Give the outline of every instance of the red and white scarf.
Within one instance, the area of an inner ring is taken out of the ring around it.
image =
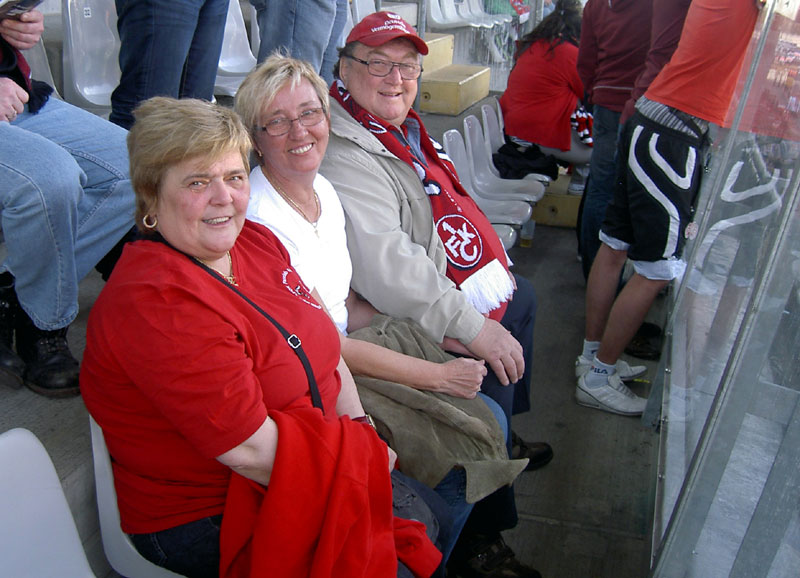
[[[400,129],[369,113],[354,100],[341,82],[337,80],[331,85],[330,94],[360,124],[377,138],[393,154],[415,170],[430,201],[436,230],[444,246],[447,257],[447,275],[464,294],[467,299],[479,312],[499,321],[514,290],[508,269],[508,260],[501,243],[490,223],[462,186],[453,165],[440,144],[429,136],[415,111],[409,110],[408,116],[417,122],[420,132],[420,146],[425,158],[418,158]]]

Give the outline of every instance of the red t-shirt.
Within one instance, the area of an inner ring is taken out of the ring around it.
[[[207,274],[191,260],[157,241],[140,241],[127,246],[110,279],[93,306],[87,327],[87,344],[81,369],[81,389],[86,406],[103,430],[112,460],[123,531],[148,534],[222,512],[231,470],[214,459],[249,438],[265,420],[269,410],[311,405],[308,381],[300,361],[273,324],[221,282]],[[247,221],[231,253],[234,271],[240,290],[299,338],[311,363],[327,415],[333,417],[341,382],[336,368],[340,358],[339,336],[332,322],[316,302],[291,266],[285,248],[268,228]]]
[[[648,99],[656,101],[718,125],[724,126],[745,53],[751,39],[758,14],[758,9],[754,0],[693,0],[689,7],[678,46],[671,58],[651,84],[645,95]]]
[[[549,42],[540,40],[533,43],[519,58],[509,76],[507,87],[500,100],[504,121],[506,134],[543,146],[565,151],[571,149],[571,131],[570,118],[576,107],[579,99],[583,97],[584,88],[577,71],[578,47],[568,42],[560,43],[549,53]]]

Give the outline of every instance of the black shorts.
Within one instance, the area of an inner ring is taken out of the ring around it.
[[[691,220],[704,166],[704,134],[689,135],[663,126],[636,112],[626,124],[620,144],[617,175],[618,180],[614,196],[608,207],[602,227],[603,234],[628,244],[628,256],[631,260],[653,262],[680,257],[685,241],[685,228]]]

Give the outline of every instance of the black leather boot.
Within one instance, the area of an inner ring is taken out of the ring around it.
[[[14,351],[13,346],[14,329],[17,316],[22,313],[15,293],[13,276],[4,272],[0,277],[0,381],[4,384],[17,389],[22,386],[25,364]]]
[[[52,331],[41,330],[35,326],[28,316],[23,313],[18,320],[16,334],[18,353],[26,365],[24,380],[25,385],[38,394],[54,398],[71,397],[79,394],[79,363],[71,354],[66,339],[67,327]]]

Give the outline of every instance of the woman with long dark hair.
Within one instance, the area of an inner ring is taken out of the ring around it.
[[[514,65],[508,80],[507,88],[500,100],[507,136],[517,144],[525,147],[536,146],[545,154],[553,155],[556,159],[573,165],[573,176],[569,186],[569,193],[582,194],[592,149],[581,140],[587,138],[572,127],[571,118],[581,104],[584,88],[577,72],[578,45],[581,31],[582,6],[579,0],[558,0],[553,12],[518,42]]]

